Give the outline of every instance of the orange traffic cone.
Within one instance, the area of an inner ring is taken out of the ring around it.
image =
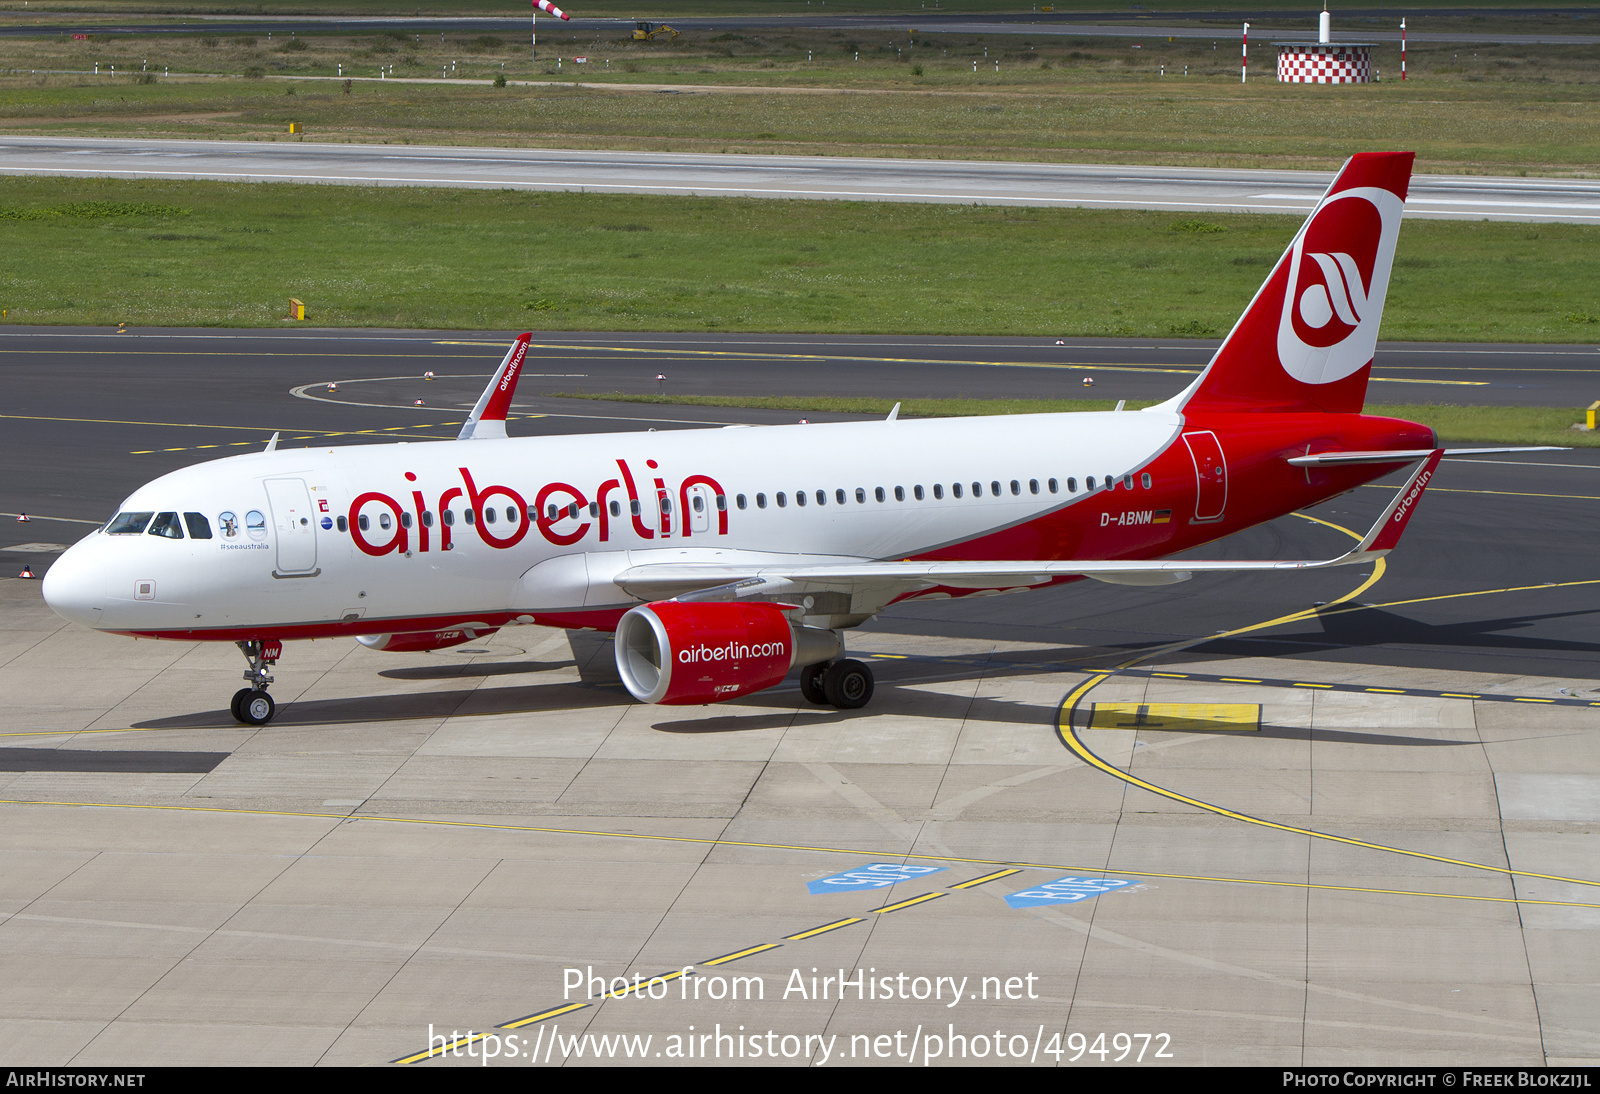
[[[20,578],[31,579],[35,578],[35,574],[31,570],[29,566],[25,564],[18,576]]]
[[[29,517],[25,513],[19,513],[15,521],[21,523],[24,522],[31,522]]]

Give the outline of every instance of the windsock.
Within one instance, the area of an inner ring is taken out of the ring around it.
[[[537,9],[542,10],[563,20],[569,20],[570,18],[566,13],[547,0],[533,0],[534,5]]]

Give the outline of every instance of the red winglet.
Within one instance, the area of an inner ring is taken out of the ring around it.
[[[1397,545],[1444,453],[1444,449],[1435,449],[1431,455],[1414,473],[1364,540],[1357,553],[1387,552]]]
[[[459,440],[506,437],[505,422],[531,339],[531,333],[522,333],[512,346],[473,409],[458,435]]]
[[[523,333],[517,340],[503,363],[480,420],[502,421],[506,419],[531,339],[531,333]]]

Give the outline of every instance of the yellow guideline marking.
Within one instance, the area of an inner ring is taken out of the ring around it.
[[[844,919],[789,936],[784,936],[786,941],[795,941],[802,940],[850,925],[865,921],[860,917],[853,917]]]
[[[1518,870],[1448,858],[1272,822],[1191,798],[1147,782],[1104,761],[1080,740],[1071,724],[1078,705],[1087,694],[1119,671],[1163,654],[1225,638],[1316,617],[1327,609],[1349,602],[1377,582],[1386,571],[1385,559],[1377,559],[1372,575],[1354,589],[1320,608],[1306,609],[1273,619],[1208,636],[1182,640],[1142,654],[1111,670],[1099,672],[1070,692],[1058,710],[1057,733],[1065,746],[1091,766],[1129,784],[1183,804],[1251,824],[1310,837],[1515,877],[1531,877],[1589,886],[1600,886],[1600,882]],[[1325,520],[1300,513],[1292,514],[1336,530],[1360,541],[1359,534]],[[1480,898],[1456,895],[1455,899],[1486,899],[1523,904],[1518,898]],[[1370,606],[1360,605],[1347,610],[1359,610]],[[1570,584],[1590,584],[1592,580]]]
[[[566,1005],[534,1014],[497,1027],[503,1029],[514,1029],[592,1006],[587,1002],[580,1002]],[[416,1059],[426,1058],[423,1054],[419,1054]],[[398,1062],[412,1062],[408,1059]]]
[[[1600,886],[1600,882],[1488,865],[1389,846],[1266,820],[1189,797],[1145,781],[1103,760],[1082,742],[1072,725],[1073,715],[1079,703],[1088,692],[1111,677],[1113,672],[1096,675],[1074,689],[1062,703],[1057,720],[1058,736],[1067,748],[1091,766],[1129,784],[1171,800],[1222,816],[1275,830],[1437,862],[1516,877],[1527,877],[1590,886]]]
[[[984,883],[1020,873],[1019,869],[1007,869],[988,874],[951,886],[952,889],[967,889]]]
[[[1595,496],[1488,490],[1476,490],[1461,488],[1450,488],[1434,487],[1432,492],[1439,492],[1478,494],[1502,496],[1519,496],[1573,500],[1595,500],[1600,501],[1600,496]],[[1392,489],[1386,486],[1381,486],[1377,488]],[[1379,484],[1363,484],[1370,487]]]
[[[946,893],[938,892],[931,892],[874,910],[872,914],[882,914],[896,911],[928,901],[946,896]]]
[[[1259,731],[1262,706],[1257,704],[1149,703],[1096,703],[1091,705],[1090,729],[1116,729],[1155,730],[1167,732]]]
[[[748,956],[781,947],[779,943],[766,943],[747,948],[743,950],[728,954],[701,962],[706,966],[714,966],[733,961]]]
[[[469,829],[649,841],[713,847],[722,846],[834,854],[858,858],[863,856],[1076,872],[1089,872],[1082,865],[871,849],[800,845],[586,829],[574,829],[425,818],[354,814],[106,802],[0,799],[0,805],[117,809],[134,811],[177,812],[239,816],[271,816],[344,823],[362,821]],[[1142,870],[1118,870],[1123,874],[1139,877],[1432,898],[1459,899],[1498,903],[1600,908],[1600,903],[1560,901],[1386,889],[1210,875],[1196,875]],[[1598,886],[1600,882],[1555,878],[1577,884]],[[1105,681],[1111,673],[1098,674],[1090,685]],[[681,974],[673,971],[660,977],[670,981]]]

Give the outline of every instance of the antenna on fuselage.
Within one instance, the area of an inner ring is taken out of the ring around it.
[[[885,420],[887,422],[892,422],[896,420],[902,404],[898,401],[891,410]]]
[[[280,434],[280,432],[274,432],[271,438],[268,442],[264,450],[266,452],[272,452],[276,449]]]

